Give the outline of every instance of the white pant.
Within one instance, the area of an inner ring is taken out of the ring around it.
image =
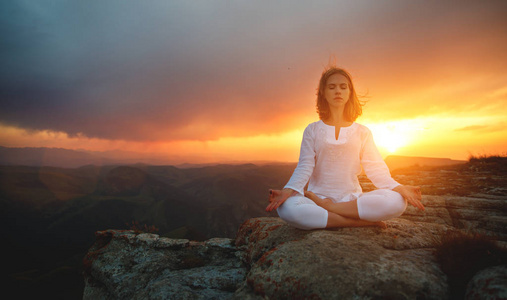
[[[373,222],[391,219],[399,216],[405,211],[407,203],[399,193],[386,189],[380,189],[361,194],[357,199],[358,213],[360,219]],[[308,230],[322,228],[326,228],[328,217],[328,211],[318,205],[313,201],[299,194],[288,198],[277,210],[280,217],[289,224],[297,228]]]

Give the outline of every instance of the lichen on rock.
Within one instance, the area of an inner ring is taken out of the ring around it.
[[[303,231],[290,227],[278,218],[249,219],[241,228],[238,234],[237,246],[246,246],[246,262],[251,268],[243,285],[236,295],[239,298],[253,294],[270,298],[339,299],[359,298],[364,299],[382,297],[401,299],[423,298],[428,299],[442,299],[447,297],[446,275],[440,271],[430,249],[435,240],[431,238],[431,230],[407,220],[397,220],[389,223],[389,229],[371,228],[345,228],[330,230]],[[266,237],[263,233],[267,230],[273,229]],[[419,232],[409,229],[419,227]],[[439,230],[446,230],[443,225]]]
[[[97,241],[84,258],[86,284],[83,299],[217,299],[230,298],[244,278],[246,270],[237,255],[232,239],[212,239],[205,242],[194,242],[186,240],[162,238],[155,234],[136,234],[131,231],[106,230],[97,233]]]

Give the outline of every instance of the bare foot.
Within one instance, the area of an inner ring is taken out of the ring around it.
[[[387,229],[387,223],[383,221],[378,221],[380,222],[375,222],[375,226],[377,226],[383,229]]]
[[[317,205],[325,208],[326,204],[331,203],[333,202],[328,198],[324,199],[322,199],[320,198],[312,192],[310,191],[305,191],[304,195],[308,198],[315,202]]]

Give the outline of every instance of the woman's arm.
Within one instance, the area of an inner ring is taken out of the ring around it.
[[[362,146],[361,150],[360,157],[361,164],[367,176],[377,188],[386,189],[393,189],[400,184],[392,178],[389,170],[375,144],[370,129],[365,128],[367,131],[362,139]]]
[[[315,140],[313,127],[315,123],[313,123],[307,126],[303,134],[303,137],[301,145],[300,154],[298,164],[291,177],[289,181],[284,188],[289,188],[303,195],[304,193],[304,188],[308,182],[313,172],[315,165],[315,159],[316,155],[315,148]]]
[[[304,194],[304,188],[313,172],[315,165],[315,154],[314,143],[313,126],[311,123],[304,131],[302,140],[299,160],[298,164],[289,181],[286,185],[283,190],[270,190],[270,194],[269,198],[270,204],[266,207],[266,211],[271,211],[278,208],[287,198],[298,193]]]
[[[366,138],[363,142],[363,145],[361,153],[361,163],[367,176],[377,188],[383,188],[390,189],[400,194],[407,202],[421,210],[425,210],[421,202],[422,197],[420,187],[416,186],[411,186],[401,185],[392,178],[388,168],[381,156],[373,140],[372,133],[368,130]]]
[[[266,211],[271,211],[276,209],[288,198],[293,195],[297,194],[297,192],[289,188],[285,188],[282,190],[269,190],[269,200],[270,204],[266,207]]]

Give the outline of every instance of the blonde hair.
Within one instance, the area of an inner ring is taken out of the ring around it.
[[[329,105],[325,97],[325,90],[327,81],[329,77],[335,74],[341,74],[348,80],[350,92],[350,97],[345,105],[344,112],[344,116],[347,121],[354,122],[362,113],[362,106],[365,104],[359,100],[352,82],[351,76],[346,70],[336,67],[332,66],[326,69],[325,69],[321,76],[317,93],[316,109],[320,119],[323,120],[328,118],[330,114],[330,110]]]

